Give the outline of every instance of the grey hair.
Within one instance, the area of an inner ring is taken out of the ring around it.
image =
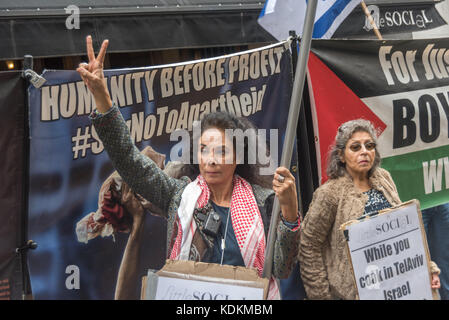
[[[377,145],[377,133],[374,127],[370,121],[363,119],[356,119],[343,123],[338,129],[334,143],[331,147],[328,154],[326,174],[329,178],[334,179],[345,175],[346,171],[345,163],[342,162],[340,156],[343,153],[347,143],[354,133],[359,132],[366,132],[371,135],[373,140]],[[381,160],[377,147],[375,150],[375,157],[373,165],[368,174],[369,177],[380,164]]]

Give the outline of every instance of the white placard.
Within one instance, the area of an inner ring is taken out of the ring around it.
[[[405,299],[410,300],[433,299],[428,268],[428,260],[418,208],[416,202],[411,202],[410,204],[359,222],[345,226],[349,236],[348,245],[360,300],[396,300]]]
[[[263,300],[264,292],[264,288],[250,287],[225,283],[220,283],[204,281],[159,276],[155,298],[157,300]]]

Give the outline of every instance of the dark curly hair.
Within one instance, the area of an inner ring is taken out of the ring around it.
[[[257,130],[257,127],[248,119],[241,117],[236,117],[235,115],[223,112],[214,112],[206,115],[202,118],[200,123],[201,133],[210,128],[214,128],[225,131],[226,129],[237,130],[239,129],[245,132],[249,129]],[[252,164],[248,162],[249,152],[249,140],[247,136],[244,136],[243,143],[244,152],[242,161],[237,162],[235,174],[237,174],[252,184],[257,184],[266,188],[271,188],[271,182],[274,175],[260,175],[259,170],[264,167],[258,163]],[[199,165],[195,163],[188,164],[185,164],[181,171],[192,180],[193,180],[200,174]],[[190,132],[190,160],[194,159],[194,143],[198,143],[193,136],[193,132]],[[265,146],[268,153],[269,151],[266,141],[260,141],[258,136],[256,133],[256,146]],[[236,150],[236,137],[233,136],[233,142],[234,153]]]

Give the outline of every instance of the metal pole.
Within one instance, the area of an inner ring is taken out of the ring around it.
[[[28,220],[29,198],[29,185],[30,149],[29,106],[28,91],[27,87],[31,82],[34,73],[33,68],[34,61],[32,55],[25,55],[24,58],[23,65],[22,78],[26,81],[24,94],[25,98],[24,122],[23,161],[22,196],[21,229],[19,246],[15,251],[19,255],[21,263],[22,281],[22,300],[33,300],[29,271],[28,262],[28,249],[35,249],[38,245],[33,241],[28,239]]]
[[[307,6],[302,38],[300,42],[300,49],[298,61],[296,69],[291,100],[290,105],[286,130],[286,135],[284,141],[281,159],[281,166],[289,168],[293,151],[293,147],[296,131],[304,85],[308,58],[310,49],[313,30],[317,4],[317,0],[309,0]],[[280,207],[279,199],[275,196],[273,207],[269,231],[264,263],[263,277],[271,279],[274,250],[274,246],[276,238],[276,231],[279,219]]]

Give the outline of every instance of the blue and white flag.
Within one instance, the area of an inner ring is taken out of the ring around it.
[[[267,0],[263,9],[258,19],[259,24],[264,28],[278,40],[286,39],[289,35],[289,30],[295,30],[298,36],[302,36],[303,29],[307,4],[307,0]],[[329,39],[343,21],[362,0],[318,0],[313,33],[313,38],[318,38]]]

